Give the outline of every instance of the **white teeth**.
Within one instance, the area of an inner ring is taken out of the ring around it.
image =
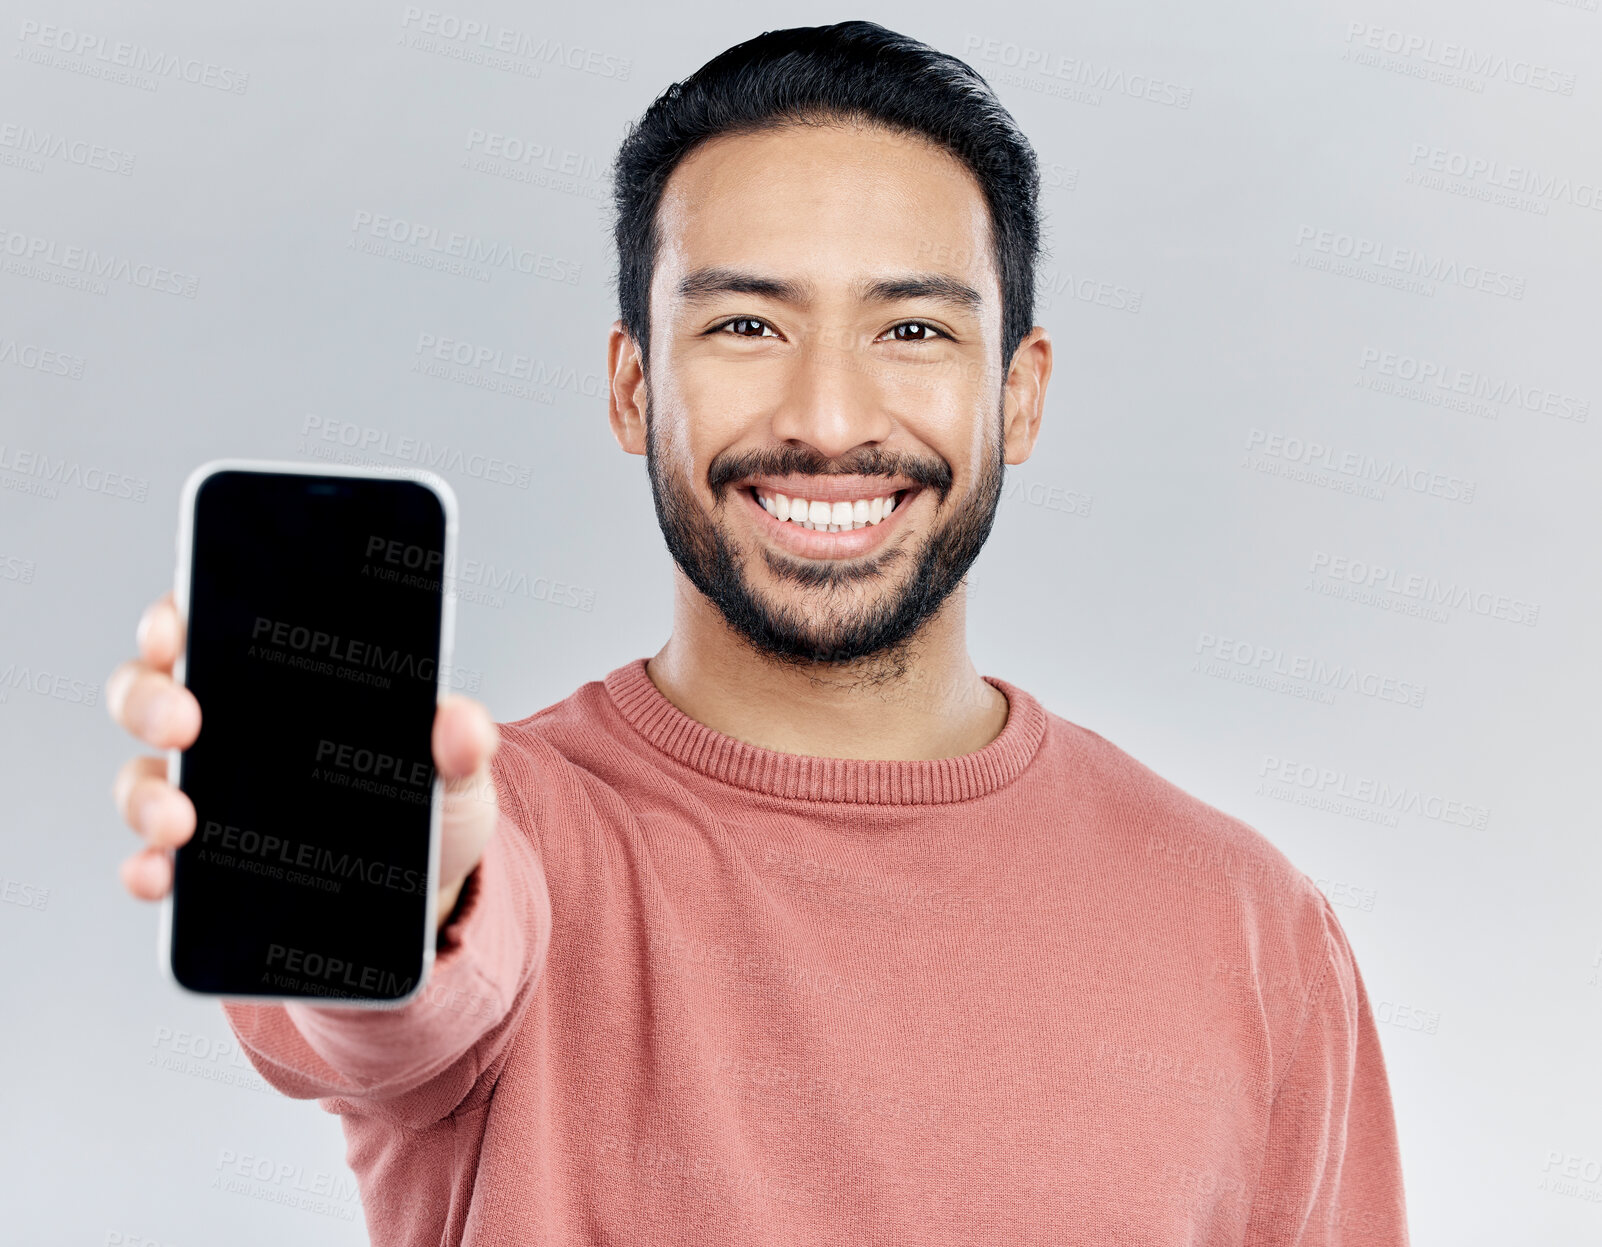
[[[880,523],[896,509],[896,500],[894,495],[847,501],[808,500],[803,498],[792,498],[780,493],[766,494],[758,492],[756,496],[761,506],[781,522],[792,522],[811,531],[848,531]]]

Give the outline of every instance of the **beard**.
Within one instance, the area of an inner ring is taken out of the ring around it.
[[[674,562],[739,636],[764,657],[793,666],[823,665],[856,673],[863,684],[896,680],[907,674],[919,630],[957,589],[989,536],[1002,490],[1004,467],[1000,418],[974,485],[959,507],[914,550],[904,540],[868,556],[846,560],[807,560],[762,548],[759,556],[779,582],[826,591],[811,611],[789,603],[769,601],[745,576],[746,551],[717,522],[735,498],[732,483],[753,475],[900,475],[935,493],[943,507],[952,487],[952,470],[943,460],[929,461],[872,449],[834,461],[807,446],[788,444],[763,451],[717,457],[708,468],[708,484],[717,502],[708,516],[676,465],[664,464],[657,448],[648,392],[646,407],[647,467],[659,524]]]

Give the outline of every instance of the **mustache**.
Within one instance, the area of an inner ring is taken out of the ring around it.
[[[954,483],[950,465],[940,460],[927,460],[870,447],[838,459],[832,459],[811,447],[802,445],[784,445],[764,449],[717,456],[708,469],[708,485],[713,494],[720,494],[733,482],[752,475],[812,475],[816,476],[851,475],[903,477],[938,492],[942,502]]]

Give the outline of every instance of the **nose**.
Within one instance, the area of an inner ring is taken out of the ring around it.
[[[883,443],[890,435],[894,424],[880,384],[873,374],[865,351],[844,337],[833,339],[846,345],[834,345],[827,339],[809,342],[804,350],[796,353],[793,371],[787,379],[785,395],[772,420],[772,432],[778,440],[804,442],[828,458],[840,458],[859,446]]]

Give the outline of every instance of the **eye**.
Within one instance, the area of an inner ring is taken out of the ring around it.
[[[709,332],[713,334],[721,333],[731,326],[758,326],[764,328],[770,328],[765,321],[750,317],[738,317],[723,322],[713,327]],[[763,334],[753,334],[736,329],[728,336],[737,336],[751,338],[761,338]]]
[[[767,322],[755,317],[737,317],[719,323],[706,332],[710,335],[726,333],[730,336],[734,336],[757,340],[770,335],[764,331],[772,328]],[[894,341],[906,343],[924,342],[939,339],[951,340],[949,335],[927,322],[907,321],[892,327],[889,332],[896,334]],[[909,329],[917,331],[917,336],[902,336],[900,331]],[[752,327],[757,327],[758,332],[753,333],[748,331]]]
[[[901,342],[914,342],[931,341],[937,338],[945,338],[949,340],[949,335],[931,325],[926,322],[908,321],[892,327],[890,332],[895,333],[901,330],[910,328],[922,331],[920,336],[912,337],[904,337],[898,336],[893,340]]]

